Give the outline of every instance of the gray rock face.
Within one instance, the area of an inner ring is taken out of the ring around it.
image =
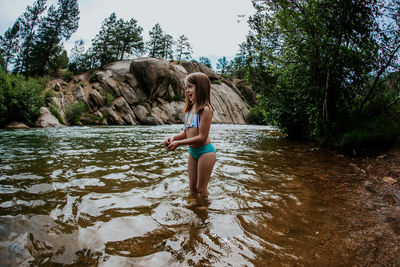
[[[63,125],[59,123],[58,119],[45,107],[41,107],[40,112],[39,118],[37,120],[34,124],[35,127],[59,127],[63,126]]]
[[[139,59],[114,62],[106,66],[103,71],[95,72],[96,81],[89,86],[82,87],[78,86],[72,87],[73,101],[83,101],[88,104],[89,110],[97,119],[97,123],[112,125],[134,125],[138,124],[155,125],[177,123],[183,123],[185,116],[182,112],[184,106],[185,94],[184,80],[187,75],[194,72],[203,72],[212,80],[211,93],[211,101],[214,108],[213,123],[224,123],[245,124],[249,111],[239,91],[234,84],[222,78],[208,67],[196,62],[169,62],[164,60],[152,58],[137,58]],[[43,127],[60,125],[47,109],[35,125]],[[61,114],[69,106],[60,98]],[[212,83],[219,79],[219,84]],[[44,124],[43,117],[47,118]]]

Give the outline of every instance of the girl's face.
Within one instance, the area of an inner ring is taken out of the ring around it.
[[[189,82],[186,82],[185,87],[186,85],[186,89],[185,91],[186,95],[188,98],[192,103],[196,103],[196,92],[195,94],[196,90],[195,85]]]

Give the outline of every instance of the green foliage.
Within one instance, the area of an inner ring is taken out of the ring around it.
[[[65,82],[71,82],[73,80],[74,74],[74,73],[70,71],[66,71],[64,74],[63,79]]]
[[[389,72],[394,69],[398,69],[398,57],[400,49],[400,27],[398,18],[399,4],[393,1],[386,2],[382,0],[352,1],[337,1],[333,0],[317,1],[309,0],[303,1],[277,0],[279,1],[252,0],[257,12],[248,19],[251,30],[246,42],[241,45],[240,60],[231,64],[244,71],[246,79],[261,97],[260,105],[265,112],[267,121],[274,122],[291,137],[309,138],[328,143],[340,136],[361,117],[379,113],[399,95],[398,85],[386,81]]]
[[[31,126],[37,118],[40,112],[40,108],[44,105],[44,99],[42,95],[43,90],[47,81],[43,79],[35,79],[31,78],[27,80],[20,75],[7,74],[4,70],[0,70],[0,126],[4,126],[13,121],[18,121],[23,122]]]
[[[97,76],[97,72],[93,72],[90,74],[89,81],[90,83],[94,83],[99,81]]]
[[[14,24],[12,27],[8,28],[8,29],[4,34],[4,36],[0,38],[0,53],[2,53],[4,60],[3,65],[4,63],[4,68],[7,70],[9,64],[10,64],[14,63],[15,59],[15,55],[16,55],[20,47],[19,48],[20,42],[20,34],[21,22],[19,18]]]
[[[332,144],[341,151],[347,153],[351,153],[361,155],[380,152],[394,144],[396,138],[400,133],[400,126],[388,118],[383,116],[361,119],[340,137],[337,142]]]
[[[45,94],[45,99],[52,98],[56,96],[56,95],[53,89],[50,89],[46,91]]]
[[[66,51],[64,50],[63,52],[58,55],[54,56],[50,59],[49,65],[49,69],[50,73],[56,74],[58,73],[60,69],[64,69],[68,67],[68,56]]]
[[[265,112],[262,107],[258,106],[256,106],[250,109],[250,111],[249,116],[247,120],[249,124],[261,125],[265,125],[266,124],[265,119]]]
[[[228,65],[228,62],[225,56],[222,56],[224,57],[218,59],[218,62],[216,66],[220,73],[220,74],[224,74],[226,73],[226,69]]]
[[[184,35],[180,35],[178,38],[177,42],[176,55],[178,61],[185,60],[190,60],[192,56],[193,50],[191,45],[188,40],[188,38]]]
[[[112,106],[112,103],[115,98],[110,92],[106,91],[104,94],[104,99],[106,107],[107,106]]]
[[[80,120],[83,113],[84,112],[87,110],[87,106],[85,102],[81,101],[77,102],[72,103],[67,109],[66,112],[66,118],[71,125],[79,125],[81,124]]]
[[[103,67],[104,65],[117,60],[123,60],[126,55],[139,54],[143,53],[144,46],[141,27],[137,25],[137,21],[133,18],[128,21],[121,19],[117,20],[116,14],[112,13],[109,17],[104,20],[102,24],[99,32],[92,41],[92,46],[86,54],[79,60],[85,60],[86,64],[77,64],[80,65],[87,65],[87,63],[91,63],[91,65]]]
[[[199,60],[200,63],[210,68],[211,69],[212,69],[212,65],[210,59],[206,57],[200,57]]]

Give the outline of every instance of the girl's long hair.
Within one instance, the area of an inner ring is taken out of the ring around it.
[[[211,83],[207,75],[203,73],[199,72],[195,72],[188,75],[185,80],[185,85],[187,81],[195,86],[196,102],[196,109],[195,113],[200,114],[207,105],[211,110],[213,110],[210,97],[210,93]],[[185,102],[184,113],[188,112],[192,109],[193,104],[189,99],[185,93]]]

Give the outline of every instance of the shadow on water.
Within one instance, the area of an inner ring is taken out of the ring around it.
[[[0,264],[8,265],[78,264],[108,266],[134,265],[145,266],[216,266],[305,265],[317,262],[332,264],[345,262],[335,256],[342,253],[340,242],[335,243],[336,248],[325,244],[346,235],[346,215],[332,213],[331,209],[345,211],[349,209],[345,195],[334,193],[331,181],[353,179],[354,173],[346,159],[307,144],[285,140],[275,128],[260,126],[212,125],[212,138],[217,150],[217,161],[209,186],[210,198],[201,198],[189,194],[186,172],[187,150],[183,147],[172,153],[163,150],[163,138],[179,131],[178,125],[151,127],[72,127],[56,129],[41,129],[22,131],[0,131],[1,152],[0,169]],[[324,254],[329,248],[334,250]]]

